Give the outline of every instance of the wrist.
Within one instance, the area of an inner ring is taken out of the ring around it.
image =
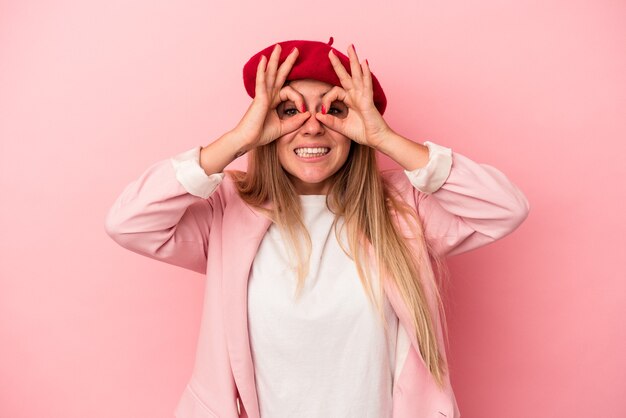
[[[372,145],[373,148],[382,153],[389,156],[389,152],[393,149],[393,143],[398,141],[401,137],[390,128],[385,131],[376,137],[379,138]]]
[[[245,139],[245,135],[241,134],[236,128],[224,134],[223,139],[228,145],[229,150],[231,151],[234,159],[235,159],[245,154],[249,151],[254,148],[254,143]]]
[[[429,151],[428,147],[417,143],[392,131],[384,140],[380,141],[376,149],[393,160],[406,170],[411,171],[424,166],[428,163],[429,157]]]
[[[226,154],[230,156],[232,161],[243,155],[249,151],[252,147],[237,130],[232,130],[227,132],[219,138],[216,142],[219,142],[219,146]]]
[[[241,136],[237,135],[236,132],[229,131],[211,143],[201,148],[200,155],[200,164],[208,175],[221,172],[232,162],[238,157],[244,154],[250,149],[240,140]]]

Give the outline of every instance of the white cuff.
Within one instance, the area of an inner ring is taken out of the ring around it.
[[[426,166],[411,171],[404,170],[412,185],[419,190],[425,193],[432,193],[438,190],[446,181],[450,173],[452,165],[452,152],[451,148],[447,148],[429,141],[425,141],[424,145],[428,147],[429,151],[429,159]]]
[[[225,173],[216,173],[208,176],[200,164],[200,156],[201,146],[197,146],[181,153],[169,158],[176,172],[176,178],[190,194],[207,199],[214,191],[224,178]]]

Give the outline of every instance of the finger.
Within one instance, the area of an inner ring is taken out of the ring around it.
[[[363,80],[364,88],[368,91],[372,91],[373,93],[373,83],[370,68],[369,69],[369,64],[366,59],[361,65],[363,69]]]
[[[363,79],[361,67],[359,63],[354,44],[351,44],[348,50],[348,55],[350,60],[351,74],[352,79],[353,83],[359,86],[362,86],[362,77]]]
[[[265,86],[265,78],[264,74],[265,70],[266,59],[265,55],[262,55],[257,66],[256,78],[255,87],[255,96],[260,94],[261,92],[266,93]]]
[[[290,100],[290,101],[294,102],[299,112],[303,113],[306,111],[304,99],[302,95],[294,89],[291,86],[287,85],[280,90],[277,97],[277,101],[276,106],[280,103],[286,101]]]
[[[331,48],[329,52],[329,58],[334,70],[338,77],[344,89],[349,89],[352,87],[352,83],[351,78],[347,71],[339,59],[334,53]]]
[[[321,113],[314,113],[314,117],[324,125],[334,131],[344,134],[343,129],[344,124],[344,120],[335,117],[327,114],[323,114]]]
[[[293,51],[292,51],[281,65],[278,70],[277,78],[276,79],[275,86],[280,87],[283,85],[297,58],[299,54],[298,49],[294,47]]]
[[[330,108],[331,104],[335,101],[340,101],[345,103],[349,106],[348,100],[349,102],[349,97],[346,91],[342,88],[338,86],[334,86],[333,88],[323,95],[322,100],[323,109],[326,111],[321,113],[326,114]]]
[[[311,113],[307,111],[306,112],[297,114],[292,117],[285,119],[281,121],[281,135],[287,134],[296,130],[304,124],[309,117],[311,117]]]
[[[281,46],[277,43],[274,48],[270,57],[268,65],[268,69],[266,75],[266,86],[272,88],[273,88],[276,76],[276,73],[281,50]]]

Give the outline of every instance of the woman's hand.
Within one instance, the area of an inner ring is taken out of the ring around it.
[[[253,148],[270,143],[281,136],[296,130],[310,117],[310,113],[306,111],[303,96],[289,86],[282,87],[298,55],[299,51],[295,47],[283,63],[278,67],[281,48],[280,44],[276,44],[266,67],[267,58],[263,55],[257,67],[255,90],[255,96],[244,116],[233,131],[236,137],[243,141],[242,148],[244,153]],[[288,100],[293,101],[301,112],[289,118],[280,119],[275,109],[282,102]]]
[[[376,148],[387,138],[392,131],[374,105],[372,79],[367,60],[360,64],[353,45],[348,50],[348,55],[350,59],[351,76],[331,49],[329,53],[329,58],[341,83],[342,87],[336,86],[326,93],[321,101],[327,113],[316,113],[315,116],[321,123],[351,139],[356,142]],[[340,101],[348,105],[348,115],[344,118],[340,118],[330,115],[328,111],[334,101]]]

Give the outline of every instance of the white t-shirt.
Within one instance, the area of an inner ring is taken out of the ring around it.
[[[248,285],[248,320],[258,399],[262,418],[319,418],[324,417],[389,418],[392,412],[392,380],[398,319],[388,300],[384,297],[385,312],[389,331],[386,336],[380,316],[368,298],[358,276],[354,263],[339,246],[332,224],[335,216],[325,205],[326,195],[301,195],[304,222],[311,236],[312,250],[309,272],[300,299],[296,302],[294,296],[297,280],[295,271],[290,266],[290,259],[278,227],[273,223],[263,239],[253,263]],[[373,274],[373,289],[377,290],[377,277]],[[344,234],[342,238],[345,249],[349,248]]]

